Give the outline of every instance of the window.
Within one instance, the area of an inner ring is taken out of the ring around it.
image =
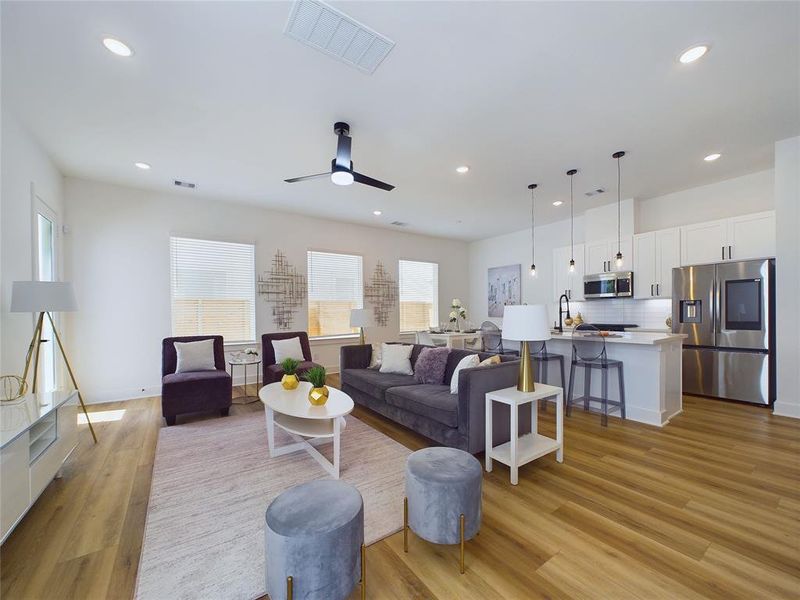
[[[419,331],[438,326],[438,263],[400,260],[399,267],[400,332]]]
[[[334,336],[354,334],[356,330],[350,327],[350,309],[362,308],[363,296],[362,256],[315,251],[308,251],[308,331],[310,337]]]
[[[176,336],[199,335],[222,335],[226,343],[240,343],[255,341],[255,274],[254,245],[175,237],[170,237],[171,271],[172,333]]]

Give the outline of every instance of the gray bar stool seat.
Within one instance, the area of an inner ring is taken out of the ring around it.
[[[265,515],[266,567],[267,590],[271,600],[343,600],[349,597],[356,584],[361,580],[361,598],[365,597],[364,507],[361,495],[355,487],[338,480],[318,480],[296,486],[279,495],[268,507]]]
[[[549,383],[549,373],[548,362],[558,361],[560,370],[560,388],[565,389],[567,382],[565,375],[564,356],[556,353],[551,353],[547,351],[546,342],[542,340],[541,344],[531,343],[531,356],[534,362],[536,371],[535,376],[536,381],[547,384]],[[545,412],[547,407],[547,401],[540,402],[540,411]]]
[[[423,539],[436,544],[460,544],[460,571],[464,574],[464,543],[478,534],[481,522],[482,466],[473,455],[459,449],[444,447],[433,447],[416,451],[409,456],[406,463],[406,496],[404,508],[404,551],[408,552],[408,528]]]
[[[583,324],[574,330],[572,335],[573,347],[566,407],[566,416],[571,416],[572,405],[576,403],[582,403],[584,410],[590,410],[590,405],[592,401],[601,403],[602,408],[601,425],[607,426],[609,405],[618,408],[622,419],[625,419],[625,395],[623,361],[607,358],[605,339],[599,335],[599,329],[591,325]],[[608,373],[610,369],[616,370],[618,376],[619,390],[619,401],[613,401],[609,399],[608,388]],[[574,398],[574,386],[576,374],[576,368],[584,368],[584,395],[578,398]],[[597,369],[601,371],[601,397],[591,397],[591,386],[592,372]]]

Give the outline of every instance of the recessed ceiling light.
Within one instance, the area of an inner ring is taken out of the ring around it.
[[[563,202],[559,200],[554,202],[553,201],[553,206],[559,206],[563,204]]]
[[[134,162],[135,166],[140,169],[145,170],[149,170],[151,167],[151,165],[147,163],[143,162]]]
[[[679,57],[679,61],[684,64],[688,64],[693,62],[704,56],[708,51],[709,47],[705,45],[697,45],[699,46],[694,46],[684,51]]]
[[[131,48],[121,41],[111,37],[103,38],[103,45],[111,52],[119,56],[126,57],[130,57],[133,53]]]
[[[469,172],[470,168],[469,166],[463,165],[457,167],[456,170],[458,173],[463,174]]]
[[[712,162],[716,160],[721,157],[721,154],[717,153],[713,153],[704,157],[704,161],[708,162]]]
[[[373,213],[373,215],[378,216],[382,215],[382,211],[380,210],[374,210]]]

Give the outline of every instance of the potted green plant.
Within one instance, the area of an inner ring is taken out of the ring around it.
[[[313,405],[318,406],[324,405],[327,401],[329,394],[329,389],[325,386],[326,378],[326,371],[324,367],[320,366],[315,366],[304,373],[303,378],[307,381],[311,383],[312,387],[308,395],[309,402]]]
[[[296,372],[300,361],[290,357],[286,357],[281,363],[281,366],[284,373],[281,380],[281,383],[284,389],[289,390],[293,390],[297,388],[299,384],[299,380]]]

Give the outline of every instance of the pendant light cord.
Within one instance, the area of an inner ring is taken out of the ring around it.
[[[535,239],[534,234],[535,228],[534,205],[534,192],[532,188],[531,193],[531,235],[532,267],[535,263]]]
[[[573,193],[573,182],[574,174],[570,174],[570,210],[571,232],[571,260],[574,260],[574,212],[573,208],[574,204]]]
[[[618,254],[621,254],[621,186],[621,175],[620,158],[618,155],[617,159],[618,181],[618,186],[617,184],[618,192]]]

